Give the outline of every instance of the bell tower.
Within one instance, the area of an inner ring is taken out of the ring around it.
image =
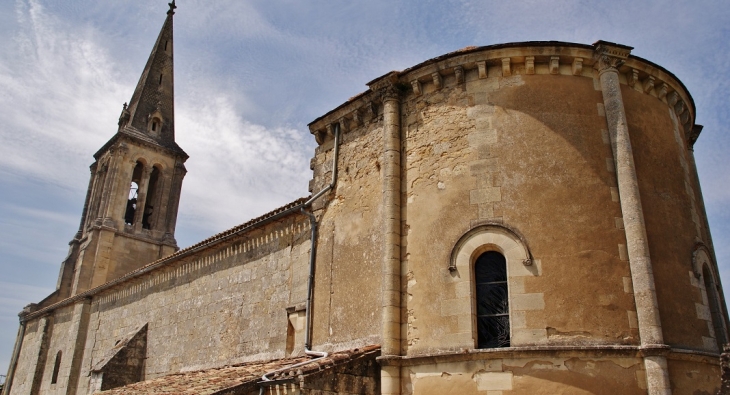
[[[173,34],[173,17],[176,6],[173,0],[164,23],[129,104],[124,104],[115,135],[94,154],[95,162],[90,166],[91,174],[79,230],[70,244],[69,254],[62,264],[55,300],[72,296],[110,281],[178,250],[174,234],[182,182],[186,172],[184,163],[189,156],[175,143],[174,112]]]

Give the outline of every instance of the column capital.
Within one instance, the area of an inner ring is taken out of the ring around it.
[[[600,73],[611,70],[618,71],[618,68],[623,64],[630,54],[632,47],[600,40],[593,44],[594,48],[594,58],[596,62],[594,66]]]
[[[400,91],[397,85],[399,76],[397,72],[391,72],[367,84],[371,90],[376,93],[376,101],[379,100],[383,102],[390,100],[399,100]]]
[[[387,101],[394,100],[399,100],[400,92],[396,86],[391,84],[386,86],[379,89],[378,95],[383,103]]]

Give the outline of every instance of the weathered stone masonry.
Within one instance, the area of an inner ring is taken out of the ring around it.
[[[605,394],[714,394],[720,387],[719,351],[728,338],[729,324],[692,153],[699,131],[691,96],[677,78],[659,66],[630,54],[631,47],[605,42],[588,45],[554,42],[531,42],[467,48],[370,81],[369,89],[309,124],[318,146],[311,161],[313,201],[302,199],[178,252],[174,239],[175,221],[187,156],[174,141],[172,38],[174,1],[130,104],[123,107],[117,133],[95,156],[80,226],[62,268],[56,293],[24,310],[4,394],[85,394],[103,390],[134,394],[188,390],[214,394],[285,393],[487,394],[582,393]],[[312,361],[301,355],[311,321],[311,350],[333,354]],[[307,303],[310,252],[314,258],[311,309]],[[309,208],[318,227],[313,227],[302,209]],[[490,271],[477,271],[488,255]]]

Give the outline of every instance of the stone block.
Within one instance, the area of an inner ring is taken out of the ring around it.
[[[477,389],[480,391],[495,391],[512,390],[513,386],[513,372],[479,372],[474,375],[474,379],[477,384]]]
[[[710,351],[718,352],[719,350],[716,339],[714,338],[702,336],[703,346],[703,348],[707,350],[712,350]]]
[[[470,204],[476,204],[492,202],[501,201],[501,187],[490,187],[492,188],[479,189],[470,191]]]
[[[460,315],[471,314],[471,304],[469,299],[447,299],[441,301],[441,316],[446,317]]]
[[[510,277],[508,285],[509,287],[509,291],[511,295],[525,294],[525,290],[524,277]]]
[[[629,326],[629,328],[634,329],[638,329],[639,325],[638,324],[638,319],[637,312],[635,311],[627,311],[628,320]]]
[[[533,259],[532,264],[533,265],[527,266],[524,265],[522,259],[508,259],[508,272],[510,278],[515,277],[532,277],[541,275],[542,271],[542,265],[540,259]]]
[[[510,304],[513,311],[521,311],[544,310],[545,306],[544,297],[544,293],[526,293],[528,294],[513,295],[510,299]]]
[[[696,314],[697,318],[702,320],[711,321],[711,314],[710,310],[708,306],[697,303],[695,303],[696,309]]]
[[[510,326],[513,330],[518,329],[527,329],[526,311],[513,311],[510,315]]]
[[[633,293],[633,289],[631,277],[623,277],[623,282],[624,292],[627,293]]]
[[[444,334],[441,340],[440,345],[445,348],[462,349],[468,349],[473,348],[475,344],[471,330],[463,332],[450,333]]]
[[[460,298],[471,298],[472,292],[472,287],[471,282],[467,281],[462,281],[455,284],[455,291],[457,299]]]
[[[547,342],[547,330],[538,328],[534,329],[526,328],[528,329],[513,329],[512,331],[511,344],[516,346],[520,345],[524,345],[541,344]]]
[[[458,331],[464,333],[469,332],[467,333],[472,333],[473,329],[473,324],[472,315],[470,314],[468,315],[461,315],[457,317],[458,321]]]

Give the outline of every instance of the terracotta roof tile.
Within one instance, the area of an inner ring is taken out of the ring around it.
[[[285,358],[277,360],[252,362],[218,368],[173,374],[101,392],[105,395],[140,395],[145,394],[212,395],[237,388],[247,386],[252,388],[260,381],[263,374],[281,369],[283,370],[270,378],[274,379],[285,378],[319,372],[351,361],[361,357],[378,353],[380,345],[371,345],[362,348],[349,350],[333,353],[322,359],[316,360],[309,364],[297,367],[290,371],[285,368],[305,361],[310,357]]]

